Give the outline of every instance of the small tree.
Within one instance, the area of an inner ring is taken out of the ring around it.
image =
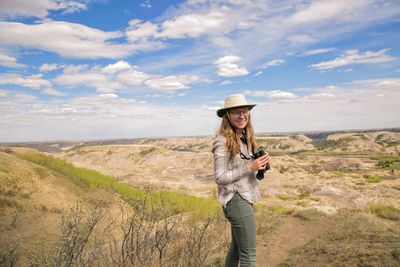
[[[103,217],[105,213],[101,211],[99,207],[97,206],[92,209],[92,212],[84,223],[84,214],[81,204],[77,203],[74,207],[71,208],[70,213],[64,214],[61,221],[61,236],[58,243],[54,257],[54,266],[75,266],[73,265],[83,266],[87,265],[92,259],[88,256],[92,253],[85,254],[85,249],[87,245],[95,227]]]
[[[20,243],[18,239],[16,242],[7,245],[4,251],[0,251],[0,266],[4,266],[11,267],[16,266],[17,263],[19,259],[19,253],[20,253],[19,249]]]

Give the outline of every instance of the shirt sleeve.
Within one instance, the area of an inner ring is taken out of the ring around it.
[[[252,172],[250,168],[250,163],[246,161],[239,164],[234,168],[228,170],[228,162],[230,159],[230,153],[226,150],[225,139],[221,137],[217,137],[214,141],[212,150],[214,158],[214,174],[217,185],[226,185],[234,182],[244,177],[248,177]]]

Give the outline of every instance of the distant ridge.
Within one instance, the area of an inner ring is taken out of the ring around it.
[[[144,139],[157,139],[180,138],[208,138],[212,136],[198,135],[200,136],[179,136],[157,137],[124,138],[91,140],[65,140],[43,141],[10,142],[6,142],[0,143],[0,147],[26,147],[36,149],[43,152],[56,153],[69,148],[84,146],[107,145],[115,145],[134,144]],[[381,131],[396,132],[400,132],[400,127],[395,128],[387,128],[365,129],[351,129],[343,130],[321,131],[303,131],[281,132],[267,132],[255,133],[258,135],[277,136],[288,135],[304,135],[312,139],[324,139],[331,134],[346,133],[364,133]]]
[[[327,138],[325,137],[332,134],[349,133],[364,133],[381,131],[396,132],[400,132],[400,127],[395,127],[397,128],[382,128],[360,129],[354,129],[338,130],[314,131],[301,131],[279,132],[266,132],[258,133],[256,134],[266,135],[270,135],[274,136],[275,134],[276,136],[285,135],[302,134],[312,139],[320,139]]]

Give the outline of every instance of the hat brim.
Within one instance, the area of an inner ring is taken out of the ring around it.
[[[222,108],[217,110],[217,116],[222,118],[226,112],[226,111],[230,109],[244,107],[248,107],[250,111],[255,105],[256,107],[256,104],[247,104],[248,105],[231,106],[233,107]]]

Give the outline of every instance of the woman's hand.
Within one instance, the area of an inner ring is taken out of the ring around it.
[[[250,168],[252,171],[256,171],[264,169],[266,164],[269,162],[270,158],[270,156],[269,155],[265,155],[261,157],[254,160],[250,162]]]

